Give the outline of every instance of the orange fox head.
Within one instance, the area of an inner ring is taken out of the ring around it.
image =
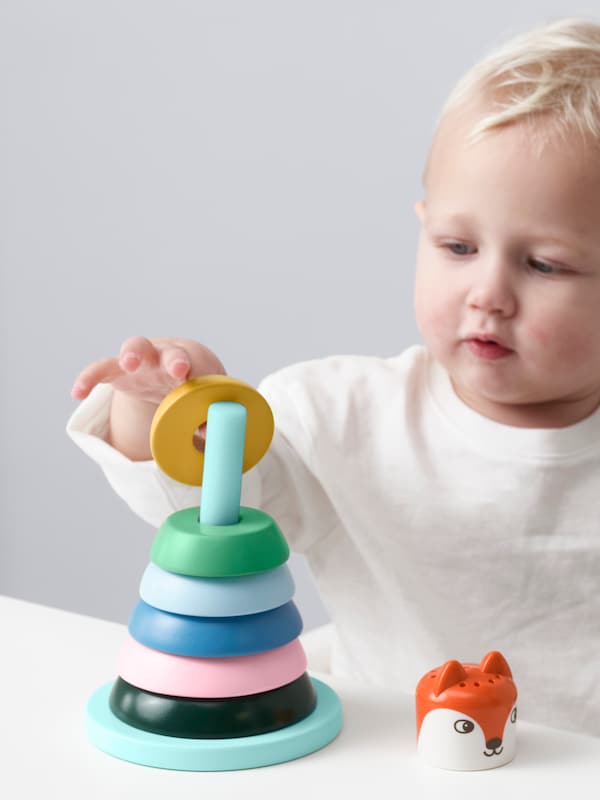
[[[485,656],[479,665],[465,664],[452,660],[425,674],[418,684],[416,691],[417,733],[420,752],[426,752],[426,760],[451,769],[481,769],[504,764],[514,756],[516,741],[514,730],[517,692],[508,663],[498,651],[492,651]]]

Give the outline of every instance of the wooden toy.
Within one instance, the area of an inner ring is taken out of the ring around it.
[[[165,398],[156,411],[151,430],[151,448],[158,467],[177,481],[202,486],[201,505],[171,514],[157,532],[140,586],[140,600],[130,616],[129,633],[119,656],[117,680],[98,688],[87,703],[86,716],[87,737],[100,749],[119,758],[154,767],[201,771],[234,770],[275,764],[309,754],[331,742],[341,730],[342,714],[339,698],[325,683],[309,676],[305,654],[299,639],[303,622],[293,601],[294,583],[288,568],[289,548],[275,520],[260,510],[240,506],[242,473],[256,464],[266,453],[274,433],[273,413],[263,397],[246,383],[221,375],[193,379],[179,386]],[[194,444],[194,433],[207,422],[205,450],[201,453]]]
[[[272,412],[265,399],[253,387],[223,374],[194,378],[179,386],[164,398],[154,416],[150,434],[151,448],[155,459],[162,470],[176,480],[191,485],[206,485],[220,464],[219,458],[233,460],[240,455],[239,440],[239,429],[233,430],[231,415],[218,434],[219,442],[213,437],[216,448],[213,461],[207,449],[210,443],[208,436],[204,454],[194,446],[193,437],[195,430],[207,421],[209,409],[212,404],[230,402],[238,407],[238,416],[244,416],[244,409],[248,416],[247,431],[242,452],[244,473],[258,462],[269,448],[274,430],[274,422]],[[240,476],[232,470],[233,474],[225,474],[221,490],[228,494],[232,485],[237,487]],[[227,447],[220,451],[221,438],[231,437]],[[208,471],[204,467],[205,453],[210,463]],[[206,510],[206,491],[203,497],[203,515]],[[216,496],[208,498],[209,502],[218,502],[220,497]],[[225,407],[219,405],[221,419]]]
[[[416,702],[418,749],[419,757],[432,766],[450,770],[482,770],[501,766],[513,760],[516,750],[517,690],[508,664],[500,652],[492,651],[483,658],[480,664],[463,664],[453,659],[424,675],[416,687]]]

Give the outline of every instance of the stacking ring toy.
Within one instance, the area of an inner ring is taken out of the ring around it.
[[[149,563],[145,571],[140,584],[140,596],[145,602],[154,607],[171,613],[203,617],[226,617],[257,613],[281,606],[293,598],[295,591],[295,584],[289,567],[285,564],[267,572],[229,578],[207,578],[178,575],[162,569],[155,564]]]
[[[239,522],[231,525],[206,525],[198,522],[198,507],[192,507],[175,512],[169,516],[161,526],[151,546],[150,559],[163,569],[174,573],[202,577],[230,577],[262,572],[276,568],[287,561],[290,553],[288,544],[274,519],[261,510],[242,506],[239,515]]]
[[[121,650],[118,665],[118,675],[132,685],[151,692],[181,697],[208,698],[222,698],[258,693],[276,688],[297,679],[307,669],[307,658],[298,638],[281,647],[253,655],[223,658],[198,658],[168,654],[146,647],[128,635]]]
[[[134,763],[167,769],[212,772],[253,768],[286,762],[314,752],[328,744],[338,735],[342,725],[342,710],[340,700],[334,691],[316,678],[311,678],[318,698],[315,711],[297,723],[271,733],[225,739],[198,739],[164,736],[136,728],[123,722],[110,710],[109,697],[113,682],[102,685],[91,696],[86,707],[86,731],[89,738],[97,747],[107,753]]]
[[[180,385],[163,399],[155,413],[150,432],[150,444],[153,456],[160,469],[175,480],[190,485],[201,485],[204,463],[204,454],[198,451],[193,443],[194,431],[207,421],[209,405],[216,402],[236,402],[247,408],[247,428],[242,471],[247,471],[257,463],[267,451],[274,433],[274,421],[272,412],[266,400],[251,385],[224,375],[211,375],[192,379]]]
[[[129,621],[128,631],[134,639],[150,648],[175,655],[202,657],[227,657],[251,655],[281,647],[299,636],[303,625],[301,616],[293,600],[277,608],[255,614],[230,617],[195,617],[175,614],[157,609],[140,600],[134,608]]]
[[[274,432],[273,414],[265,398],[251,386],[227,376],[216,375],[188,380],[165,397],[155,413],[150,432],[151,451],[160,470],[178,483],[202,487],[199,505],[172,512],[157,532],[150,551],[150,562],[140,584],[140,599],[132,613],[117,663],[118,678],[95,691],[86,707],[87,736],[101,750],[134,763],[170,769],[209,771],[253,768],[299,758],[323,747],[338,735],[342,724],[341,705],[335,692],[307,673],[307,658],[300,639],[303,620],[293,600],[295,584],[288,566],[289,546],[276,521],[262,510],[241,506],[242,473],[255,466],[269,448]],[[205,452],[199,452],[194,442],[198,427],[206,425]]]
[[[296,723],[312,713],[316,705],[316,693],[309,675],[305,672],[295,681],[271,691],[233,698],[205,699],[177,698],[143,691],[118,678],[113,687],[110,697],[110,708],[119,719],[134,727],[162,735],[189,738],[219,739],[252,736],[277,730]]]

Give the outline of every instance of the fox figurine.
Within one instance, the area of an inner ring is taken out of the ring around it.
[[[517,690],[507,661],[497,650],[486,654],[479,665],[451,660],[425,674],[416,687],[417,746],[419,757],[432,766],[452,770],[482,770],[501,766],[511,761],[516,751]]]

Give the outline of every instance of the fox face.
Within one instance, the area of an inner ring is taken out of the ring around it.
[[[480,664],[465,664],[452,660],[424,675],[417,685],[416,696],[418,753],[429,764],[440,768],[456,770],[482,770],[504,765],[513,759],[516,749],[517,692],[508,663],[498,651],[492,651],[483,658]]]

